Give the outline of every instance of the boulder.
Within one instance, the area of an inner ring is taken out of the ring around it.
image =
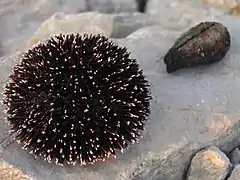
[[[213,146],[206,149],[200,151],[196,153],[196,154],[191,161],[191,163],[188,174],[187,180],[224,180],[226,177],[231,167],[231,163],[227,157],[219,148]]]
[[[64,33],[78,33],[82,34],[86,33],[101,34],[106,36],[110,36],[112,32],[113,25],[113,21],[111,15],[95,12],[86,12],[84,13],[74,14],[70,14],[58,13],[53,16],[49,19],[42,23],[38,29],[33,36],[30,37],[28,41],[28,47],[30,47],[40,41],[43,41],[48,38],[52,36],[61,32]]]

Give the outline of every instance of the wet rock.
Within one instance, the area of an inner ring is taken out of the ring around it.
[[[42,23],[38,29],[33,36],[29,38],[28,43],[28,47],[32,47],[31,46],[39,41],[42,41],[46,39],[55,34],[57,34],[61,32],[64,33],[78,33],[82,34],[86,33],[101,34],[108,36],[110,36],[112,32],[113,26],[113,21],[111,15],[95,12],[86,12],[84,13],[74,14],[70,14],[58,13],[53,16],[49,19]]]
[[[230,177],[226,180],[239,180],[240,178],[240,165],[237,165],[237,167],[236,165],[232,171]]]
[[[231,165],[229,160],[225,154],[218,148],[212,146],[205,150],[200,151],[195,155],[191,161],[191,163],[188,174],[187,180],[224,180],[226,177],[230,169]]]

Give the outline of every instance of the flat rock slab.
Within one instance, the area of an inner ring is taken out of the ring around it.
[[[192,155],[202,148],[213,144],[221,147],[221,149],[227,152],[231,150],[240,143],[240,130],[240,100],[238,97],[240,89],[240,72],[239,53],[240,43],[239,38],[240,24],[239,20],[227,17],[219,19],[229,30],[232,36],[232,47],[224,60],[212,65],[197,68],[185,69],[180,70],[172,74],[167,74],[165,66],[161,58],[164,56],[168,49],[179,36],[181,32],[165,30],[159,26],[155,26],[141,29],[128,36],[126,39],[114,40],[120,44],[126,46],[139,63],[151,85],[153,99],[151,103],[151,108],[152,112],[146,125],[146,129],[142,134],[143,138],[136,144],[131,146],[122,154],[118,153],[116,159],[110,158],[105,162],[98,163],[94,165],[68,167],[60,167],[35,158],[22,150],[19,145],[13,143],[4,148],[2,147],[12,141],[10,140],[5,141],[0,148],[2,155],[2,160],[20,169],[23,173],[36,180],[41,180],[47,177],[52,180],[82,179],[93,180],[151,180],[162,179],[166,180],[179,179],[183,179]],[[12,65],[19,60],[19,55],[0,59],[1,73],[0,82],[4,82],[11,71]],[[4,138],[9,127],[4,122],[2,109],[4,107],[0,106],[0,137]]]

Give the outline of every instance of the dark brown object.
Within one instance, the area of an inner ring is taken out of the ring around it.
[[[187,67],[207,64],[211,64],[218,61],[222,60],[228,51],[230,47],[230,35],[226,27],[221,24],[217,22],[201,22],[180,36],[167,53],[164,58],[164,62],[167,67],[167,72],[170,73],[182,68]]]

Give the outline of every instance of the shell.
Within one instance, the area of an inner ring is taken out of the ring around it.
[[[231,42],[230,38],[230,34],[225,26],[220,23],[216,22],[202,22],[197,25],[193,27],[179,37],[166,54],[164,58],[164,62],[166,65],[166,69],[168,73],[170,73],[182,68],[187,67],[200,65],[211,64],[218,61],[222,60],[228,51],[229,51]]]

